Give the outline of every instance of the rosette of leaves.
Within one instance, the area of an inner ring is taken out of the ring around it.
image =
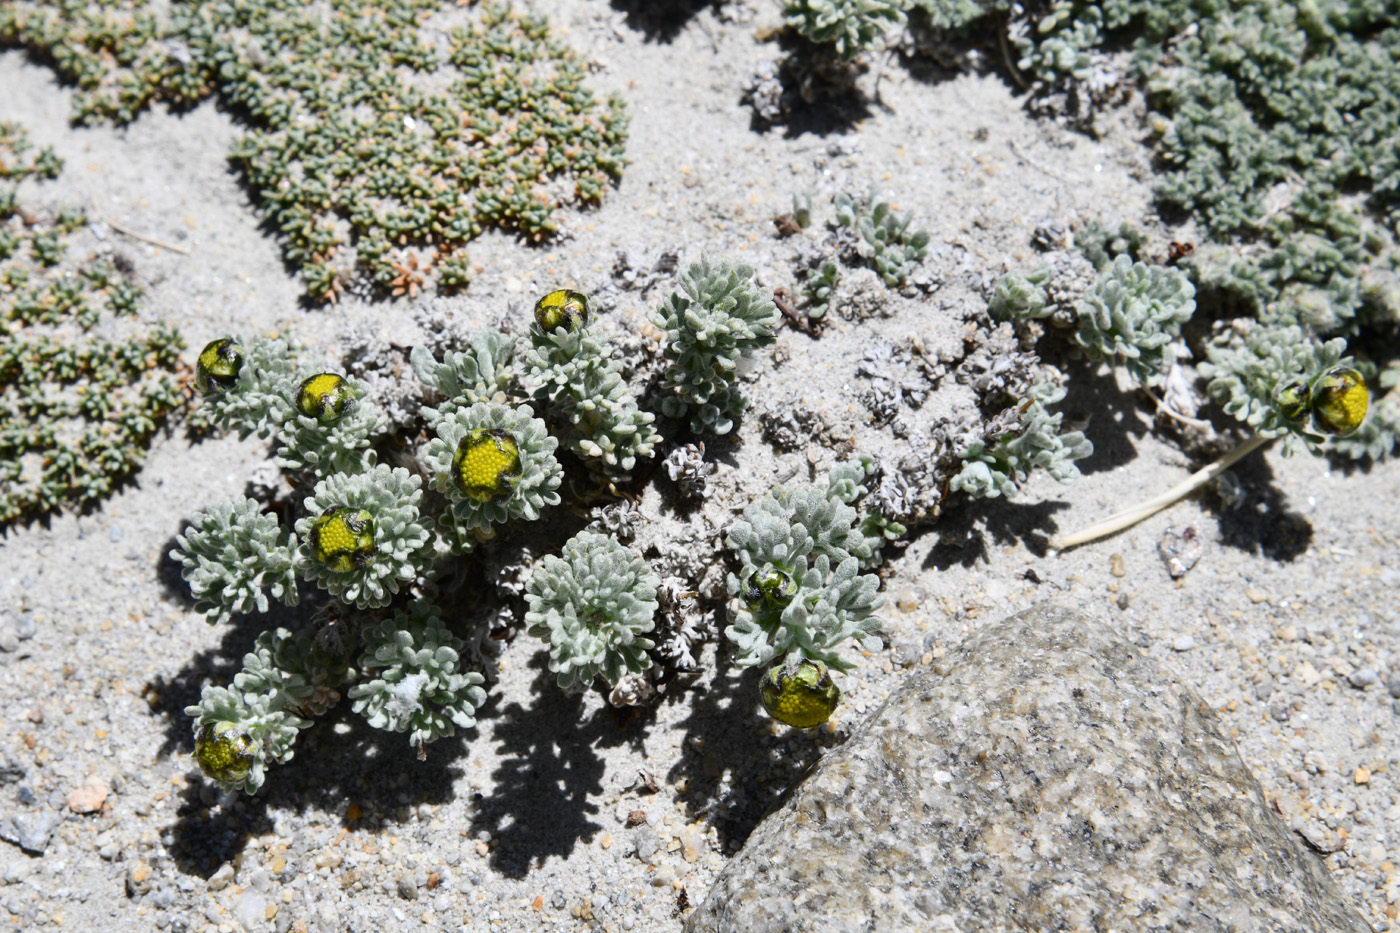
[[[261,513],[261,505],[251,498],[240,502],[222,502],[196,514],[183,534],[176,536],[177,547],[170,551],[170,558],[182,564],[182,576],[187,582],[200,610],[211,624],[228,620],[235,613],[266,612],[269,606],[268,593],[286,605],[297,605],[298,593],[294,556],[295,546],[288,531],[280,525],[275,516]]]
[[[884,48],[884,35],[889,29],[903,25],[911,0],[786,0],[783,11],[786,23],[813,42],[831,44],[841,62],[850,62],[863,51],[878,51]]]
[[[1056,310],[1044,286],[1054,277],[1053,269],[1046,263],[1029,272],[1011,272],[1003,276],[995,283],[988,307],[989,314],[994,321],[1037,319],[1048,317]]]
[[[682,272],[679,283],[684,294],[673,293],[648,316],[652,324],[665,331],[667,338],[665,353],[670,362],[663,381],[670,394],[662,400],[662,410],[669,418],[689,415],[692,431],[725,434],[733,428],[732,416],[746,408],[746,401],[733,386],[738,359],[743,355],[773,344],[779,315],[770,292],[753,284],[753,267],[721,258],[705,257]]]
[[[655,645],[643,634],[653,631],[659,579],[649,565],[611,537],[583,531],[566,542],[561,557],[547,555],[528,581],[525,597],[529,606],[526,616],[529,633],[550,642],[549,670],[557,673],[559,686],[588,685],[599,675],[615,687],[626,673],[638,673],[652,666],[647,652]]]
[[[930,235],[924,230],[909,231],[913,215],[897,213],[876,185],[866,199],[855,199],[843,191],[834,197],[836,227],[850,229],[856,236],[855,251],[866,265],[880,275],[885,285],[895,287],[902,285],[922,261],[927,252]]]
[[[1342,337],[1320,342],[1296,324],[1275,324],[1236,319],[1217,333],[1207,348],[1207,359],[1198,366],[1200,373],[1209,380],[1208,391],[1227,413],[1247,424],[1258,436],[1267,438],[1288,435],[1283,452],[1292,454],[1300,442],[1315,451],[1325,438],[1310,426],[1311,408],[1289,405],[1289,391],[1313,385],[1319,378],[1336,369],[1354,367],[1353,359],[1343,356],[1347,343]]]
[[[298,371],[294,349],[280,339],[257,338],[249,344],[241,345],[242,359],[237,368],[237,375],[227,384],[209,383],[202,405],[208,409],[210,420],[224,427],[233,427],[243,439],[255,433],[259,438],[269,438],[295,415],[294,396],[298,381]]]
[[[185,713],[192,718],[195,737],[195,758],[204,774],[228,790],[239,789],[254,795],[264,782],[267,767],[274,763],[284,763],[293,757],[293,745],[300,730],[310,726],[312,722],[289,711],[289,697],[282,692],[246,693],[235,685],[228,688],[208,686],[202,691],[200,703],[186,708]]]
[[[303,411],[295,398],[288,417],[281,426],[279,436],[282,444],[277,453],[276,464],[286,470],[307,470],[322,478],[337,473],[357,473],[374,466],[376,453],[369,449],[370,438],[386,429],[388,419],[377,405],[364,399],[365,391],[359,384],[347,378],[343,380],[347,399],[342,413],[335,418],[325,413],[312,415]]]
[[[524,354],[537,399],[544,403],[552,421],[566,425],[565,444],[595,471],[616,477],[630,473],[638,458],[651,457],[659,437],[653,425],[655,414],[641,411],[620,374],[621,365],[610,356],[607,337],[585,313],[585,319],[546,329],[537,322],[530,329],[531,348]]]
[[[420,515],[418,505],[422,495],[420,478],[401,468],[392,469],[382,464],[360,474],[336,474],[321,480],[303,504],[308,514],[295,523],[300,542],[296,551],[296,571],[343,601],[362,609],[387,605],[405,582],[415,579],[432,555],[431,520]]]
[[[516,395],[519,375],[515,359],[516,339],[492,330],[479,330],[472,335],[469,349],[461,351],[448,350],[440,363],[426,347],[418,346],[411,351],[410,361],[418,380],[442,398],[436,407],[424,407],[423,411],[432,426],[461,408],[467,408],[479,402],[501,402]]]
[[[1153,386],[1161,383],[1171,369],[1172,359],[1167,346],[1178,337],[1182,325],[1195,310],[1194,288],[1187,277],[1178,270],[1133,261],[1126,255],[1119,255],[1078,303],[1078,329],[1074,338],[1090,359],[1121,362],[1140,385]]]
[[[736,665],[746,668],[786,657],[819,661],[840,672],[856,666],[841,653],[848,641],[866,649],[878,644],[873,634],[882,622],[874,614],[882,604],[878,576],[860,573],[861,562],[872,558],[875,542],[862,531],[860,514],[849,504],[865,493],[866,464],[862,462],[838,465],[828,477],[826,486],[776,487],[731,527],[725,542],[742,564],[739,574],[728,575],[731,623],[725,634],[736,646]]]
[[[448,631],[434,606],[419,600],[408,612],[399,612],[363,633],[364,647],[359,666],[373,678],[352,687],[348,694],[353,703],[353,709],[375,728],[396,732],[409,732],[410,741],[422,758],[424,745],[454,734],[456,726],[466,729],[476,726],[475,712],[486,699],[481,673],[460,670],[463,642]]]
[[[1074,461],[1092,455],[1093,444],[1079,431],[1061,432],[1062,412],[1051,415],[1044,407],[1063,398],[1064,390],[1036,387],[1032,392],[1033,397],[1021,404],[1017,425],[1000,436],[975,438],[956,453],[963,466],[950,482],[950,489],[963,491],[976,498],[993,498],[1013,495],[1035,467],[1042,467],[1058,482],[1069,483],[1080,474]]]
[[[554,454],[559,442],[547,433],[545,424],[525,404],[514,408],[498,403],[479,402],[438,419],[435,438],[426,445],[419,457],[430,475],[429,485],[449,498],[449,507],[440,520],[450,530],[450,544],[456,552],[471,551],[475,545],[493,534],[493,526],[516,519],[537,520],[543,507],[559,503],[557,489],[562,480],[562,469]],[[461,477],[459,455],[466,454],[472,445],[494,443],[500,452],[513,449],[514,457],[503,457],[493,475],[465,489]]]

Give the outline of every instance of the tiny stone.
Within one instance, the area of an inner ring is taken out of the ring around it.
[[[418,890],[413,878],[409,876],[400,874],[397,880],[397,892],[400,897],[407,900],[416,900],[418,895]]]
[[[21,641],[27,640],[33,637],[36,633],[37,629],[37,625],[32,615],[27,613],[20,615],[15,625],[15,633]]]
[[[83,785],[71,791],[66,798],[66,804],[71,811],[77,813],[93,813],[101,810],[108,794],[108,788],[101,777],[95,774],[89,776]]]
[[[135,897],[141,896],[151,891],[152,877],[152,868],[144,862],[137,862],[128,868],[126,876],[126,888],[128,896]]]
[[[208,886],[210,890],[216,891],[224,889],[233,880],[235,873],[234,865],[226,861],[208,880]]]
[[[1358,688],[1363,689],[1377,682],[1379,678],[1377,673],[1374,669],[1368,668],[1362,668],[1352,672],[1349,676],[1348,679],[1353,686]]]
[[[113,543],[119,542],[122,538],[123,534],[122,529],[118,526],[112,526],[109,530],[109,540]]]
[[[1194,648],[1196,643],[1193,636],[1189,635],[1180,635],[1172,643],[1173,650],[1180,652],[1188,651]]]
[[[1362,766],[1357,768],[1354,774],[1354,780],[1357,785],[1363,785],[1368,783],[1371,777],[1371,773],[1366,767]]]

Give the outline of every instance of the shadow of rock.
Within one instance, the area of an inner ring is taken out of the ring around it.
[[[648,41],[669,43],[686,27],[692,18],[705,8],[717,8],[722,0],[612,0],[611,5],[615,10],[624,13],[627,26],[642,33]]]

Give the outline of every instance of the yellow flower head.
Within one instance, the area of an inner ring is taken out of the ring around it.
[[[1342,435],[1350,434],[1359,428],[1364,421],[1368,410],[1370,395],[1362,375],[1354,369],[1339,367],[1328,371],[1314,383],[1312,389],[1313,425],[1318,431],[1329,434]]]
[[[295,402],[297,409],[305,416],[316,419],[323,424],[332,424],[340,420],[354,399],[354,391],[342,376],[332,373],[320,373],[310,377],[301,383],[296,393]]]
[[[763,706],[774,719],[797,728],[810,728],[828,721],[840,701],[841,692],[832,679],[825,664],[819,661],[805,659],[797,664],[785,663],[771,669],[761,682],[760,695]]]
[[[544,332],[550,333],[562,330],[567,332],[579,329],[588,322],[589,312],[587,296],[579,292],[566,289],[558,289],[539,299],[534,310],[535,318],[538,325]]]
[[[372,559],[375,550],[373,517],[368,511],[345,507],[333,507],[322,514],[311,526],[308,537],[311,554],[320,563],[338,573],[347,573],[363,567]]]
[[[245,732],[232,722],[206,723],[196,735],[194,757],[202,772],[211,779],[228,784],[243,780],[249,773],[256,756],[253,750],[253,741]]]
[[[508,497],[514,489],[514,484],[521,474],[521,464],[518,446],[514,437],[504,429],[477,429],[467,433],[458,444],[453,460],[453,479],[458,489],[471,499],[484,503]]]
[[[201,393],[206,394],[233,386],[237,381],[244,359],[243,349],[231,338],[219,338],[207,344],[200,353],[197,359],[196,374],[196,385]]]

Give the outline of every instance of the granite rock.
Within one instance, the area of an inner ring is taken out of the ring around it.
[[[1169,669],[1131,645],[1127,635],[1075,610],[1043,605],[982,629],[926,672],[914,673],[848,741],[825,757],[783,807],[760,823],[687,923],[689,933],[836,931],[1158,931],[1367,931],[1370,926],[1341,897],[1322,865],[1267,807],[1261,788],[1205,703]]]

